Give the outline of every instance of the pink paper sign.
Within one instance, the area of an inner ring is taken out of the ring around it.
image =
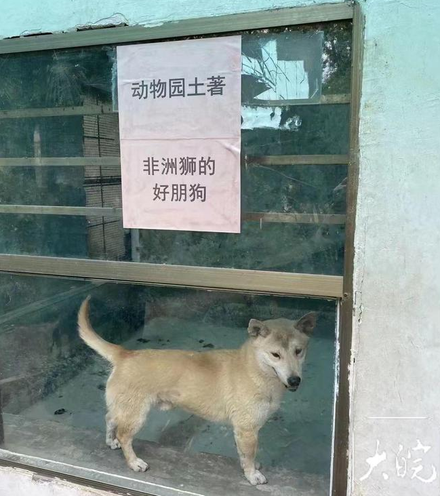
[[[121,143],[123,222],[125,228],[157,229],[240,233],[241,224],[240,203],[241,72],[241,36],[123,46],[117,47],[119,120]]]

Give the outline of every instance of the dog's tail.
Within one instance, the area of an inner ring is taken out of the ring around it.
[[[78,327],[79,335],[87,345],[93,349],[113,365],[123,349],[122,347],[108,342],[99,336],[92,328],[89,318],[89,304],[90,296],[85,299],[80,308],[78,315]]]

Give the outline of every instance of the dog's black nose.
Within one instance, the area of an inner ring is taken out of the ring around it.
[[[297,376],[292,376],[288,378],[288,386],[291,388],[296,389],[299,387],[301,380],[301,378]]]

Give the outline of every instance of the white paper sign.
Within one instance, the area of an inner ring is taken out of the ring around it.
[[[241,117],[241,36],[219,38],[122,46],[117,48],[119,118],[121,145],[123,220],[124,228],[134,228],[240,233],[240,139]]]

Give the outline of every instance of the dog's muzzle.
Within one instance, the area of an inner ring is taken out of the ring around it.
[[[289,385],[285,386],[288,390],[293,392],[297,390],[299,387],[301,380],[301,378],[297,376],[292,376],[287,379],[288,384]]]

